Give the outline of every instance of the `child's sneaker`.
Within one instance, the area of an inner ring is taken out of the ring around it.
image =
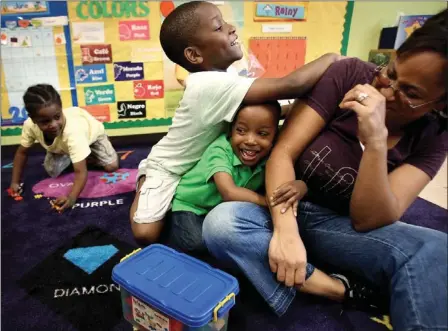
[[[345,299],[343,305],[345,308],[349,308],[368,311],[375,311],[388,312],[389,306],[389,298],[382,294],[380,292],[369,287],[365,284],[354,280],[350,280],[346,277],[342,275],[338,274],[331,274],[330,277],[340,280],[343,284],[346,290],[345,295]]]

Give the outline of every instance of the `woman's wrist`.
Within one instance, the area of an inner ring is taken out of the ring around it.
[[[385,125],[382,129],[378,130],[378,134],[377,134],[366,139],[365,146],[371,148],[375,149],[379,149],[381,150],[385,148],[387,149],[387,145],[388,131]]]
[[[273,220],[274,230],[282,233],[287,232],[291,232],[298,231],[298,226],[296,217],[293,215],[292,208],[285,213],[280,215],[280,211],[278,215],[272,216]],[[280,206],[275,207],[278,208],[282,206]]]

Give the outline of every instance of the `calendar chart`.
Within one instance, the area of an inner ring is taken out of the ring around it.
[[[1,127],[20,126],[28,118],[23,102],[23,95],[29,86],[43,83],[52,85],[59,91],[64,107],[72,106],[72,101],[69,65],[71,51],[67,51],[67,45],[66,29],[68,22],[66,4],[60,3],[40,1],[36,2],[17,2],[7,1],[1,7],[2,15],[0,35],[1,49],[0,57],[1,67]]]
[[[2,144],[15,144],[19,142],[23,123],[27,117],[22,98],[28,86],[41,83],[52,84],[60,94],[64,108],[75,106],[82,107],[103,123],[109,135],[116,136],[166,132],[183,94],[187,79],[188,72],[172,62],[165,56],[159,40],[160,27],[167,15],[179,5],[192,0],[157,1],[141,0],[6,1],[2,0],[0,4],[1,50],[0,54],[1,124]],[[224,20],[235,27],[244,56],[228,69],[235,74],[253,77],[281,77],[328,52],[338,53],[347,48],[350,13],[353,8],[352,2],[276,1],[265,0],[253,1],[213,1],[220,11]]]
[[[6,41],[2,50],[2,70],[4,74],[8,93],[9,105],[8,113],[12,115],[11,124],[20,124],[26,117],[26,113],[24,110],[22,97],[28,86],[40,83],[52,84],[57,90],[61,89],[59,81],[53,29],[51,28],[37,28],[32,30],[19,30],[12,32],[2,29],[2,35],[6,35]]]

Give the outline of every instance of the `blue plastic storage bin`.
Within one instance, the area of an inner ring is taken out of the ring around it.
[[[136,329],[154,331],[223,331],[227,330],[229,310],[234,306],[235,298],[239,291],[238,281],[233,276],[211,267],[207,264],[187,255],[179,253],[163,245],[155,244],[131,254],[123,259],[121,263],[114,267],[112,275],[113,281],[120,285],[124,316]]]

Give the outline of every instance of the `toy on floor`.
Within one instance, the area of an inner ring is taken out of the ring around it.
[[[114,267],[112,274],[113,281],[120,285],[124,317],[133,325],[134,330],[169,331],[227,331],[229,311],[235,304],[235,296],[239,291],[238,281],[232,276],[214,268],[203,262],[159,244],[153,244],[141,250],[137,250],[122,259],[121,263]]]
[[[20,183],[19,185],[19,189],[18,193],[14,193],[11,188],[8,188],[7,191],[8,195],[13,198],[14,198],[15,201],[22,201],[23,199],[22,195],[21,195],[23,192],[23,183]]]
[[[49,203],[50,201],[51,208],[56,210],[59,214],[61,214],[63,210],[62,211],[62,207],[58,206],[55,202],[55,200],[50,200]]]

